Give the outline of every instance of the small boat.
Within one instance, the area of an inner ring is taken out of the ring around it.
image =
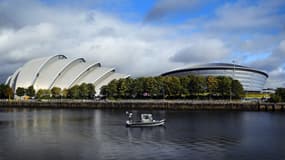
[[[165,124],[165,119],[159,120],[153,120],[152,115],[153,114],[141,114],[140,120],[136,121],[132,119],[132,113],[129,113],[127,112],[129,118],[126,122],[126,126],[129,127],[148,127],[161,126]]]

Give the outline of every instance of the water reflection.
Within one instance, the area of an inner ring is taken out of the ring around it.
[[[279,125],[285,121],[284,113],[235,112],[201,112],[179,111],[149,111],[145,110],[135,111],[131,111],[135,114],[146,113],[152,113],[155,119],[167,118],[166,127],[142,128],[129,128],[125,127],[125,122],[126,118],[124,110],[66,110],[60,109],[56,110],[44,109],[0,109],[0,159],[85,159],[257,159],[285,159],[285,145],[282,140],[285,133],[285,129],[284,125]]]

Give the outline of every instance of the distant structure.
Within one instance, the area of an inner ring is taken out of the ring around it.
[[[69,59],[63,55],[57,55],[55,56],[33,59],[29,61],[15,71],[13,75],[9,76],[6,82],[15,92],[18,87],[26,88],[33,85],[36,91],[40,89],[51,89],[54,87],[64,88],[68,89],[75,85],[79,85],[83,83],[91,83],[95,85],[96,94],[100,94],[100,88],[104,85],[115,79],[126,78],[130,76],[125,74],[115,73],[115,68],[109,68],[101,67],[101,64],[97,62],[86,62],[84,58]]]
[[[268,77],[268,74],[262,71],[252,68],[244,66],[234,64],[224,63],[207,63],[209,64],[205,64],[193,66],[189,68],[178,69],[164,73],[163,72],[162,76],[184,76],[192,74],[194,75],[207,76],[227,76],[240,81],[241,85],[242,84],[245,91],[261,92],[264,87],[265,84]]]

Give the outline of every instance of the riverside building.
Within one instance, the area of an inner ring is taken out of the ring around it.
[[[79,85],[83,83],[91,83],[95,85],[96,94],[100,94],[100,88],[105,85],[106,85],[111,81],[115,79],[126,78],[130,76],[125,74],[116,73],[114,68],[110,68],[102,67],[99,62],[88,62],[82,58],[69,59],[63,55],[55,55],[57,56],[45,57],[41,58],[33,59],[29,61],[19,68],[6,80],[6,84],[8,84],[15,92],[18,87],[28,88],[29,86],[33,86],[36,91],[40,89],[51,89],[54,87],[58,87],[62,89],[67,89],[72,87],[75,85]]]
[[[162,74],[162,76],[184,76],[192,74],[194,75],[205,76],[227,76],[240,81],[240,82],[243,86],[244,90],[250,92],[261,92],[264,87],[265,84],[268,77],[268,75],[266,72],[253,68],[240,65],[225,63],[210,63],[206,64],[196,65],[188,68],[176,69]]]

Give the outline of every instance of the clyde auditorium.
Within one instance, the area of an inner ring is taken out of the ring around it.
[[[84,58],[69,59],[63,55],[58,55],[54,56],[34,59],[29,61],[19,68],[16,71],[13,75],[9,76],[6,82],[14,91],[19,87],[26,88],[33,85],[35,90],[44,89],[50,89],[54,87],[65,88],[70,88],[75,85],[79,85],[83,83],[91,83],[95,85],[96,94],[100,94],[100,88],[105,85],[106,85],[111,81],[115,79],[126,78],[130,75],[115,73],[115,69],[111,68],[101,67],[101,64],[97,62],[86,62]]]
[[[241,85],[242,84],[245,91],[250,91],[259,92],[263,89],[265,84],[268,77],[268,74],[260,70],[244,66],[234,64],[222,63],[211,63],[207,64],[197,65],[189,68],[179,69],[174,70],[169,72],[163,73],[162,76],[183,76],[191,74],[195,75],[206,76],[227,76],[240,81]]]

